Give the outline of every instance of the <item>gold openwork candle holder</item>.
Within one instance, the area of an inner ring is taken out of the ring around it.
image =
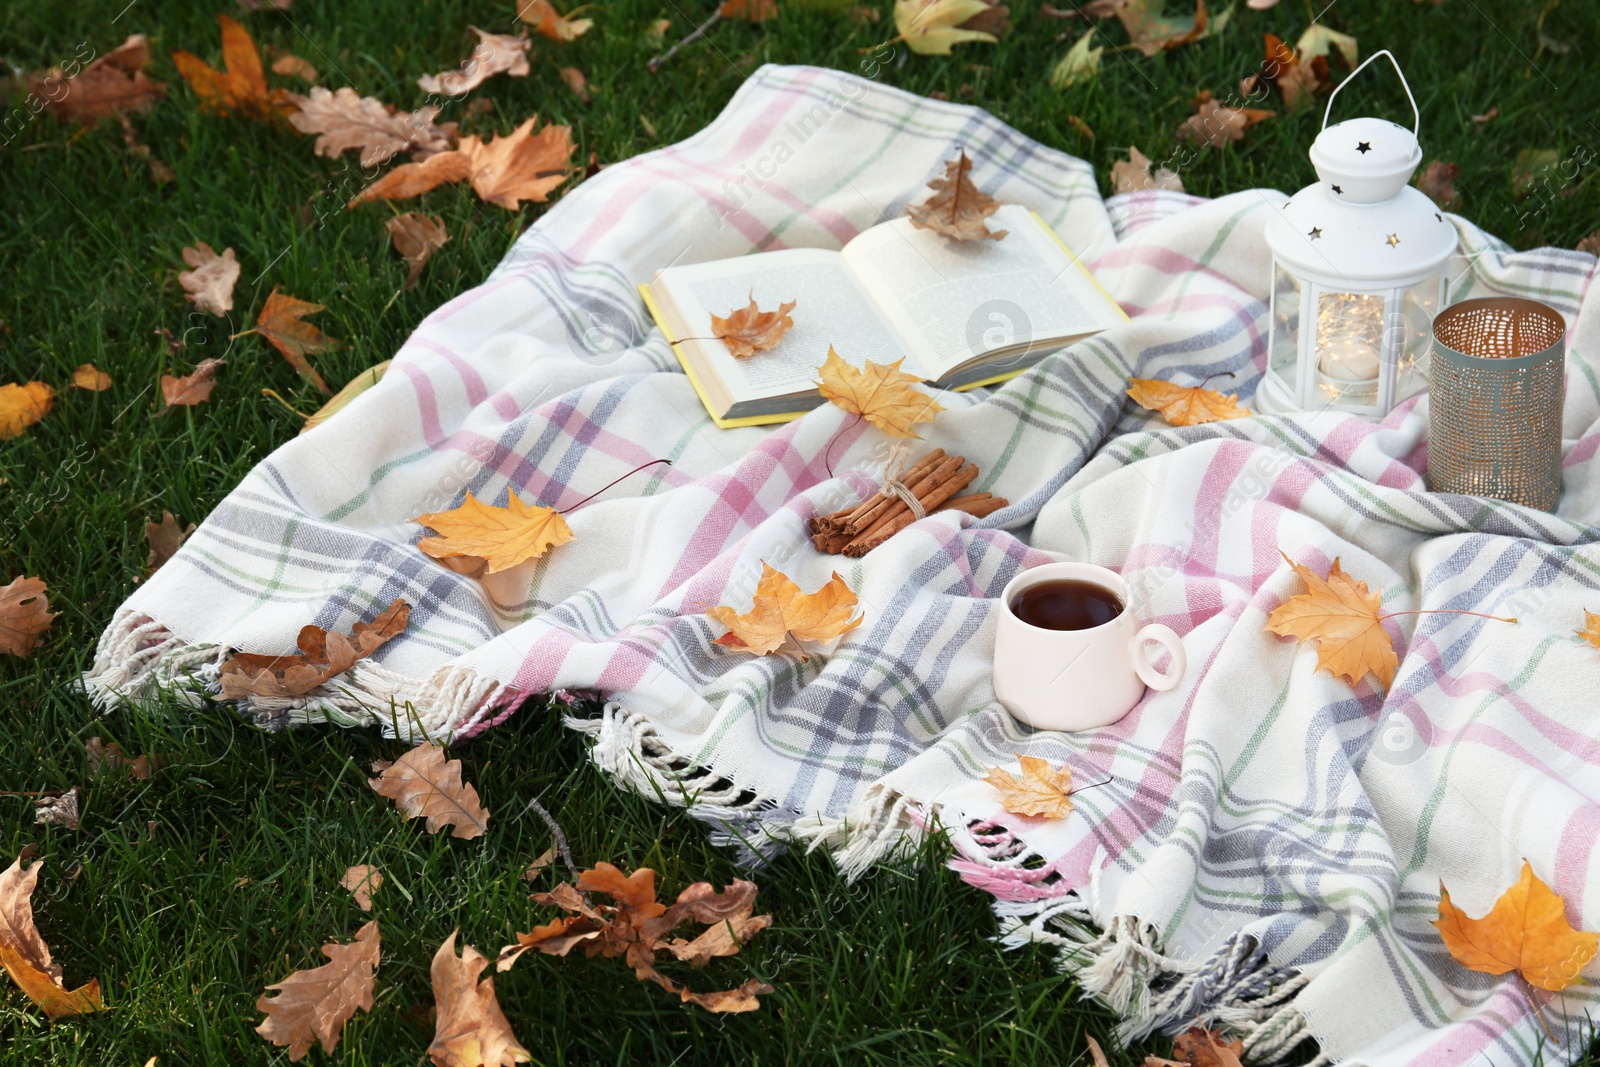
[[[1441,312],[1433,321],[1433,356],[1430,368],[1429,440],[1426,485],[1434,491],[1491,497],[1553,512],[1561,494],[1561,434],[1564,397],[1564,321],[1558,312],[1539,302],[1518,298],[1488,298],[1463,301]]]

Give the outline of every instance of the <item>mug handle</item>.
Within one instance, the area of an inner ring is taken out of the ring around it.
[[[1131,642],[1131,652],[1134,668],[1142,682],[1152,690],[1163,692],[1173,689],[1181,680],[1187,668],[1186,652],[1177,633],[1163,624],[1153,623],[1143,627],[1136,633]],[[1156,671],[1145,645],[1152,640],[1164,647],[1171,657],[1172,662],[1165,675]]]

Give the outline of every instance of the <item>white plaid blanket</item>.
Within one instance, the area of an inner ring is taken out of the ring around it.
[[[1330,414],[1172,429],[1123,402],[1129,373],[1190,383],[1227,370],[1247,401],[1264,357],[1268,260],[1261,229],[1282,194],[1252,190],[1212,201],[1156,192],[1102,201],[1090,166],[1032,141],[979,110],[920,99],[836,71],[766,67],[746,83],[716,123],[683,143],[609,167],[565,197],[530,229],[487,282],[435,311],[403,347],[385,381],[329,423],[273,452],[112,619],[86,683],[103,705],[211,687],[227,649],[283,654],[307,622],[344,630],[400,596],[415,606],[405,635],[307,699],[252,701],[243,709],[265,724],[320,720],[460,740],[508,717],[532,694],[593,689],[607,698],[603,717],[573,721],[617,780],[678,801],[758,850],[785,838],[830,848],[851,877],[934,824],[953,835],[960,874],[994,894],[1006,939],[1053,943],[1086,992],[1122,1011],[1127,1038],[1207,1020],[1235,1029],[1261,1061],[1314,1038],[1324,1058],[1376,1064],[1532,1063],[1543,1038],[1520,980],[1466,972],[1449,957],[1433,927],[1441,878],[1468,914],[1483,913],[1529,859],[1583,928],[1600,930],[1600,744],[1594,737],[1600,654],[1573,636],[1585,608],[1600,609],[1599,312],[1583,300],[1596,260],[1570,251],[1513,252],[1462,220],[1454,292],[1529,294],[1562,310],[1571,330],[1564,499],[1559,515],[1423,491],[1425,399],[1376,424]],[[1015,503],[985,520],[934,514],[859,561],[817,555],[805,540],[806,519],[871,492],[881,438],[829,405],[781,428],[714,429],[634,293],[660,266],[780,247],[835,246],[914,201],[959,147],[970,153],[980,188],[1038,211],[1084,258],[1134,318],[991,391],[950,395],[926,439],[981,465],[981,485]],[[995,705],[988,675],[997,592],[1019,569],[1059,557],[1116,567],[1138,592],[1137,611],[1183,633],[1192,668],[1178,689],[1148,698],[1118,726],[1076,736],[1029,732]],[[1267,612],[1299,589],[1279,550],[1319,569],[1337,557],[1397,609],[1450,606],[1520,616],[1517,626],[1452,614],[1392,619],[1404,660],[1389,694],[1317,673],[1313,649],[1261,632]],[[642,462],[670,458],[569,516],[576,539],[533,563],[476,581],[423,556],[414,517],[476,497],[567,506]],[[764,560],[814,589],[837,567],[860,596],[867,619],[828,656],[754,658],[714,646],[708,606],[746,606]],[[1053,823],[1005,815],[981,775],[1025,752],[1072,765],[1081,783],[1112,778]],[[1533,997],[1570,1059],[1599,994],[1582,985]],[[841,432],[831,478],[822,451]]]

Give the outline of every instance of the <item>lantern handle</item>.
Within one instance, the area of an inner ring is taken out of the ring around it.
[[[1322,128],[1326,129],[1334,100],[1342,89],[1358,74],[1366,67],[1381,57],[1388,58],[1401,82],[1413,111],[1414,120],[1413,133],[1415,137],[1420,135],[1420,114],[1417,104],[1407,81],[1397,61],[1390,51],[1386,49],[1374,53],[1359,65],[1335,87],[1329,97],[1324,116]]]

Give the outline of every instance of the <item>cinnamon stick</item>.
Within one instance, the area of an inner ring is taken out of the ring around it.
[[[860,557],[916,520],[916,516],[902,503],[898,513],[884,519],[851,540],[844,550],[845,556]],[[967,465],[929,488],[925,494],[918,492],[917,496],[925,512],[931,511],[953,497],[975,479],[980,472],[975,465]]]
[[[903,500],[898,497],[888,497],[881,507],[870,512],[853,526],[847,526],[845,531],[853,533],[857,537],[870,534],[901,517],[911,515],[911,511]],[[911,483],[905,483],[910,493],[921,501],[936,487],[941,486],[961,469],[965,463],[964,456],[954,456],[946,459]],[[925,512],[929,506],[924,502],[923,507]]]
[[[898,496],[880,492],[870,507],[858,510],[844,525],[844,530],[854,535],[863,532],[899,509],[907,507]],[[899,480],[912,494],[920,496],[922,486],[928,479],[958,468],[964,459],[960,457],[947,457],[941,448],[929,457],[929,462],[919,464]]]
[[[901,483],[909,485],[914,479],[919,477],[946,458],[946,453],[940,447],[925,455],[900,477]],[[868,500],[848,511],[840,523],[841,527],[848,528],[853,523],[875,507],[893,496],[880,491]]]

